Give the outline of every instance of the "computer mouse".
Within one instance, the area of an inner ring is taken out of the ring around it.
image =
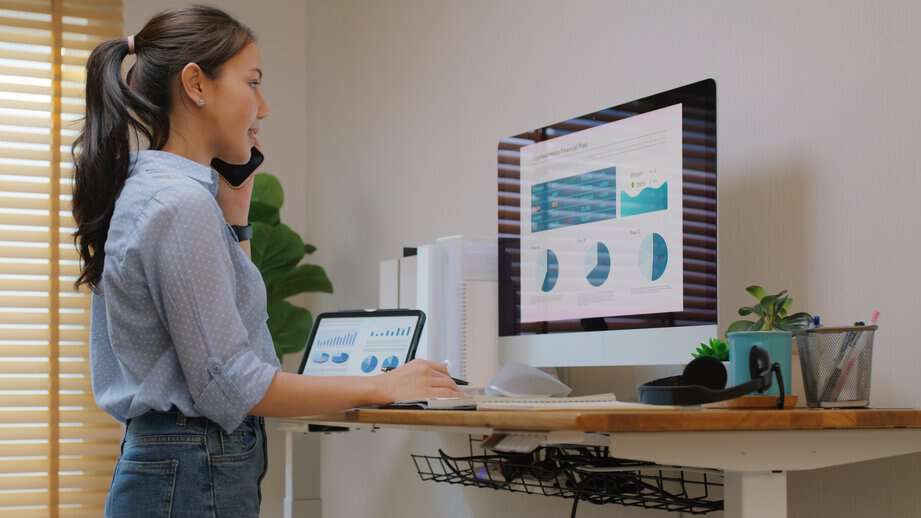
[[[565,397],[573,390],[549,374],[535,367],[515,362],[511,362],[502,366],[496,375],[490,381],[485,388],[486,395],[491,396],[520,397],[548,397],[552,396]]]

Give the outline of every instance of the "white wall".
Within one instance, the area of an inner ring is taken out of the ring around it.
[[[304,207],[307,234],[318,246],[317,261],[327,266],[338,293],[316,302],[325,309],[374,306],[379,260],[398,256],[401,247],[456,233],[493,236],[496,225],[495,145],[500,137],[713,76],[719,87],[720,317],[724,328],[747,297],[741,288],[755,281],[775,290],[790,288],[800,307],[821,314],[827,324],[866,319],[874,307],[883,312],[874,369],[873,405],[921,407],[918,338],[921,328],[913,302],[921,284],[921,251],[913,231],[919,220],[921,104],[918,100],[921,4],[916,1],[726,2],[529,1],[342,1],[310,1],[306,11],[306,111]],[[558,517],[568,512],[565,501],[438,486],[416,480],[408,454],[461,446],[460,437],[389,431],[324,437],[322,452],[323,518],[370,516],[461,516]],[[919,457],[913,456],[790,475],[791,516],[918,516],[921,512]],[[597,386],[620,372],[613,369],[576,369],[573,378]],[[650,512],[582,507],[579,516],[658,516]]]

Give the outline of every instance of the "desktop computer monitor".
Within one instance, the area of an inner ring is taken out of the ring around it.
[[[500,358],[549,367],[595,365],[657,365],[686,363],[697,344],[717,335],[717,180],[716,83],[709,79],[502,139],[498,146],[498,309]]]

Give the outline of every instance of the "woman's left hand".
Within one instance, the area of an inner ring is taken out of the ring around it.
[[[219,174],[219,183],[217,201],[223,212],[225,219],[229,224],[242,226],[248,224],[248,217],[253,189],[254,184],[255,170],[239,187],[233,187],[223,176]],[[255,147],[261,151],[258,141]]]
[[[247,225],[255,174],[251,174],[239,187],[233,187],[222,175],[218,175],[219,181],[217,200],[227,223],[234,225]]]

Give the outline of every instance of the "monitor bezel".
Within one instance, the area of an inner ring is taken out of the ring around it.
[[[573,332],[510,332],[508,326],[509,316],[502,314],[512,308],[512,317],[516,326],[520,324],[514,311],[515,300],[509,305],[508,297],[515,297],[518,293],[503,286],[503,279],[512,275],[503,264],[503,252],[508,245],[502,238],[501,215],[499,219],[498,258],[499,277],[498,304],[500,357],[505,361],[516,360],[539,366],[613,365],[652,365],[682,363],[698,343],[718,334],[718,323],[715,316],[713,321],[696,324],[609,330],[584,330]],[[716,192],[718,110],[716,103],[716,80],[709,78],[567,120],[515,135],[510,139],[532,139],[537,132],[544,132],[549,128],[581,119],[598,119],[598,115],[605,112],[630,110],[633,116],[674,105],[692,97],[698,102],[703,97],[705,106],[713,111],[713,138],[712,153],[705,157],[706,168],[714,172],[713,187]],[[560,343],[568,343],[578,347],[578,354],[559,355]],[[718,208],[712,249],[715,258],[718,254]],[[718,268],[714,273],[713,290],[718,289]],[[501,180],[502,146],[500,142],[499,149],[499,174]],[[688,169],[687,156],[683,154],[683,168]]]

